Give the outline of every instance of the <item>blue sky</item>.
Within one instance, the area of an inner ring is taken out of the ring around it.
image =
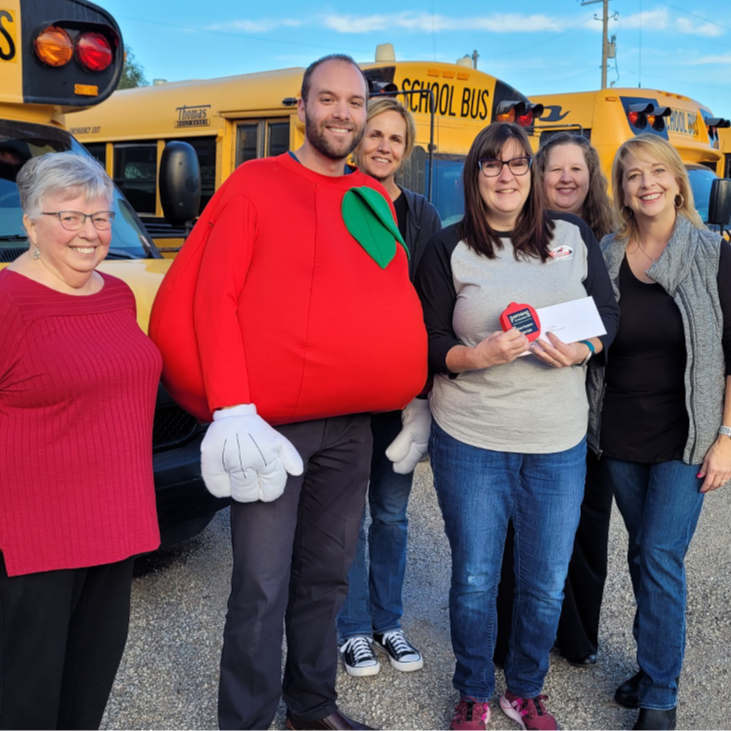
[[[125,39],[149,79],[162,78],[171,81],[194,78],[210,78],[307,64],[324,53],[348,52],[358,61],[372,61],[377,43],[392,42],[399,60],[453,60],[477,50],[479,54],[478,68],[498,77],[527,95],[593,89],[600,87],[601,41],[601,3],[582,6],[580,0],[463,0],[458,3],[446,0],[373,0],[367,3],[341,2],[303,3],[290,0],[257,3],[222,0],[206,3],[194,0],[95,0],[117,18]],[[676,0],[667,3],[650,0],[610,0],[610,35],[616,35],[617,49],[616,67],[611,61],[607,80],[621,86],[652,88],[688,95],[709,106],[716,115],[731,119],[731,3],[726,0]]]

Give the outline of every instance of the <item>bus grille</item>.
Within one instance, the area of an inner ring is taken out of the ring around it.
[[[0,263],[5,263],[14,261],[17,257],[24,253],[28,250],[28,247],[17,248],[16,246],[12,248],[0,248]]]
[[[153,431],[153,449],[158,450],[191,439],[199,429],[198,421],[191,415],[175,404],[158,406],[155,412]]]

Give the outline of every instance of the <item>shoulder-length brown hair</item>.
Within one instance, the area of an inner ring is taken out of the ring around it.
[[[597,151],[585,137],[567,132],[563,132],[549,138],[547,142],[540,148],[536,156],[536,183],[544,187],[545,172],[551,150],[562,145],[575,145],[582,150],[589,174],[589,186],[587,195],[582,205],[581,217],[592,230],[597,240],[601,240],[605,235],[612,233],[619,227],[607,191],[608,185],[606,177],[602,171],[599,157]]]
[[[667,141],[656,135],[645,133],[628,140],[621,145],[614,158],[612,170],[613,205],[620,224],[617,234],[619,238],[629,238],[638,236],[637,224],[631,209],[627,207],[624,198],[623,183],[625,167],[624,158],[629,154],[646,161],[654,159],[666,166],[674,176],[679,187],[681,200],[676,202],[676,210],[686,216],[697,229],[705,228],[703,222],[695,207],[693,195],[687,171],[676,149]]]
[[[513,139],[522,149],[525,156],[532,159],[533,155],[528,138],[524,130],[516,124],[499,122],[485,127],[476,137],[466,157],[463,174],[465,206],[465,214],[457,229],[457,235],[475,252],[490,259],[496,258],[497,252],[503,249],[501,234],[489,225],[487,218],[489,211],[479,191],[479,178],[482,174],[479,165],[480,159],[491,158],[500,159],[505,145]],[[545,262],[549,258],[548,251],[555,225],[546,212],[542,187],[531,182],[529,195],[517,219],[515,227],[510,236],[516,259],[538,258]]]

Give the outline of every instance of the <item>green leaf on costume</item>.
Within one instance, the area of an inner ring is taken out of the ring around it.
[[[409,258],[409,252],[394,220],[389,204],[379,192],[372,188],[364,186],[352,188],[346,192],[342,204],[342,216],[347,229],[351,234],[382,269],[386,268],[396,255],[396,242],[400,243]]]

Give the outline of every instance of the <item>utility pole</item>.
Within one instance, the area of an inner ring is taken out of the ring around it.
[[[582,0],[581,5],[584,6],[599,3],[603,3],[603,18],[602,41],[602,64],[601,69],[602,73],[601,88],[607,88],[607,68],[609,43],[608,36],[608,23],[609,19],[608,8],[608,4],[609,0]]]

